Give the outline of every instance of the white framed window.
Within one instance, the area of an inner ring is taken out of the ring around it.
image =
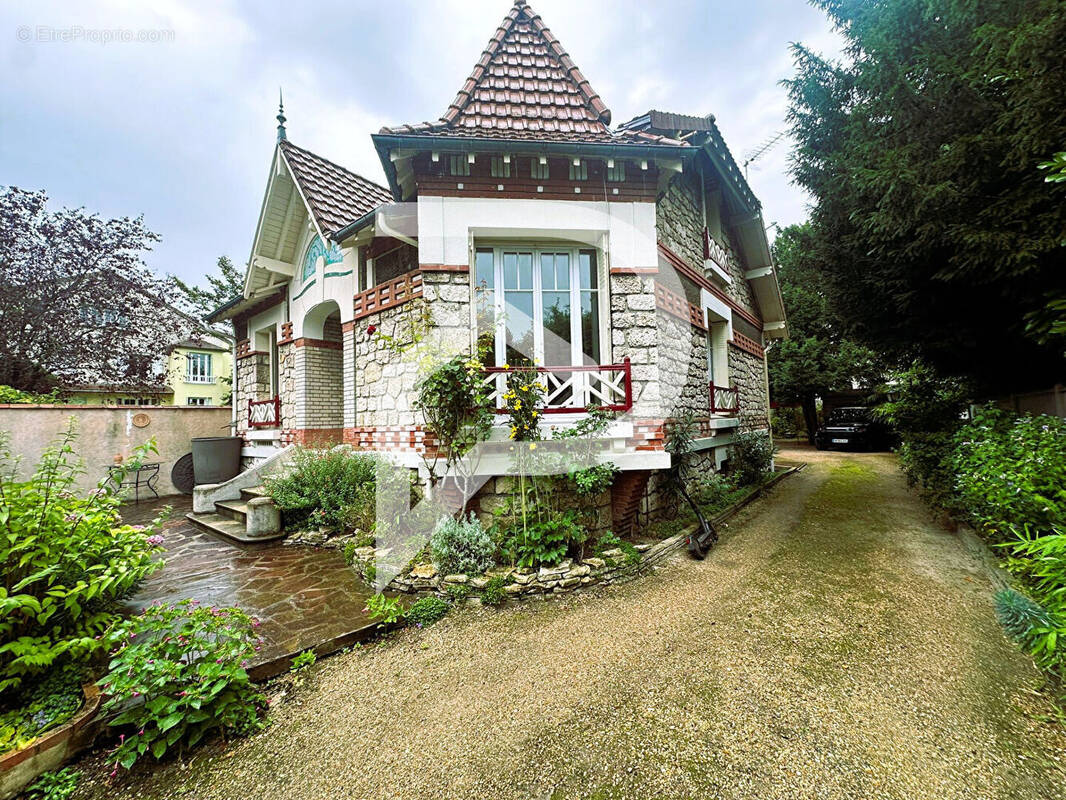
[[[607,166],[607,180],[610,182],[621,182],[625,180],[626,174],[625,161],[615,161]]]
[[[550,172],[549,165],[546,159],[542,159],[535,157],[531,159],[531,177],[535,180],[548,180],[550,176]]]
[[[497,366],[535,361],[545,367],[599,364],[607,357],[604,302],[606,298],[596,249],[547,245],[531,246],[503,246],[477,246],[475,253],[475,281],[478,336],[491,340],[489,361]]]
[[[192,406],[205,406],[209,405],[209,398],[205,397],[187,397],[187,405]]]
[[[209,353],[189,353],[186,357],[186,383],[209,384],[214,382],[214,378],[212,368],[212,355]]]

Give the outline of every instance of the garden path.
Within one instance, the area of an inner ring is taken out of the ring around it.
[[[634,582],[552,601],[465,611],[424,630],[405,630],[378,645],[328,659],[272,688],[275,700],[270,729],[245,741],[201,748],[189,763],[146,768],[109,787],[98,755],[77,797],[224,800],[251,798],[743,798],[1040,800],[1066,796],[1064,730],[1042,718],[1050,710],[1032,662],[1005,639],[994,617],[991,582],[984,566],[957,537],[944,531],[903,480],[891,455],[801,453],[813,463],[736,518],[705,562],[694,562],[681,555],[658,572]]]
[[[166,504],[174,507],[163,531],[166,567],[149,577],[130,601],[131,610],[139,610],[156,601],[173,602],[188,598],[210,605],[237,606],[261,621],[262,648],[253,661],[252,669],[303,649],[315,647],[349,634],[373,623],[364,611],[368,590],[345,563],[342,555],[336,551],[274,543],[238,545],[203,531],[184,518],[191,507],[191,499],[180,496],[123,507],[123,518],[133,524],[148,522]]]

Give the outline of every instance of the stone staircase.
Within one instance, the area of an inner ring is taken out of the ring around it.
[[[241,488],[239,499],[214,501],[214,512],[189,513],[185,516],[195,525],[203,530],[243,543],[273,541],[284,537],[285,533],[281,528],[280,514],[279,510],[263,488],[259,487]]]

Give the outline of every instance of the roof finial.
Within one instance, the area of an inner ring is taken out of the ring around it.
[[[282,91],[279,86],[279,111],[276,118],[278,122],[277,135],[277,140],[279,143],[287,138],[285,126],[286,118],[284,115]]]

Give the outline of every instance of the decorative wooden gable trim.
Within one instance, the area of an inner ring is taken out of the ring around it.
[[[708,291],[731,308],[735,312],[757,328],[762,329],[762,320],[757,316],[740,305],[698,271],[692,267],[681,257],[660,241],[658,247],[660,253],[670,265],[674,267],[681,275],[696,285]]]
[[[738,332],[734,329],[733,334],[733,338],[729,343],[735,347],[743,351],[760,358],[765,358],[765,350],[760,344]]]
[[[422,296],[422,275],[420,270],[413,270],[394,279],[385,282],[354,296],[354,318],[359,319],[374,313],[398,306],[411,300]]]
[[[682,320],[689,322],[692,326],[705,331],[706,327],[701,309],[697,306],[660,283],[656,283],[655,287],[657,308]]]

